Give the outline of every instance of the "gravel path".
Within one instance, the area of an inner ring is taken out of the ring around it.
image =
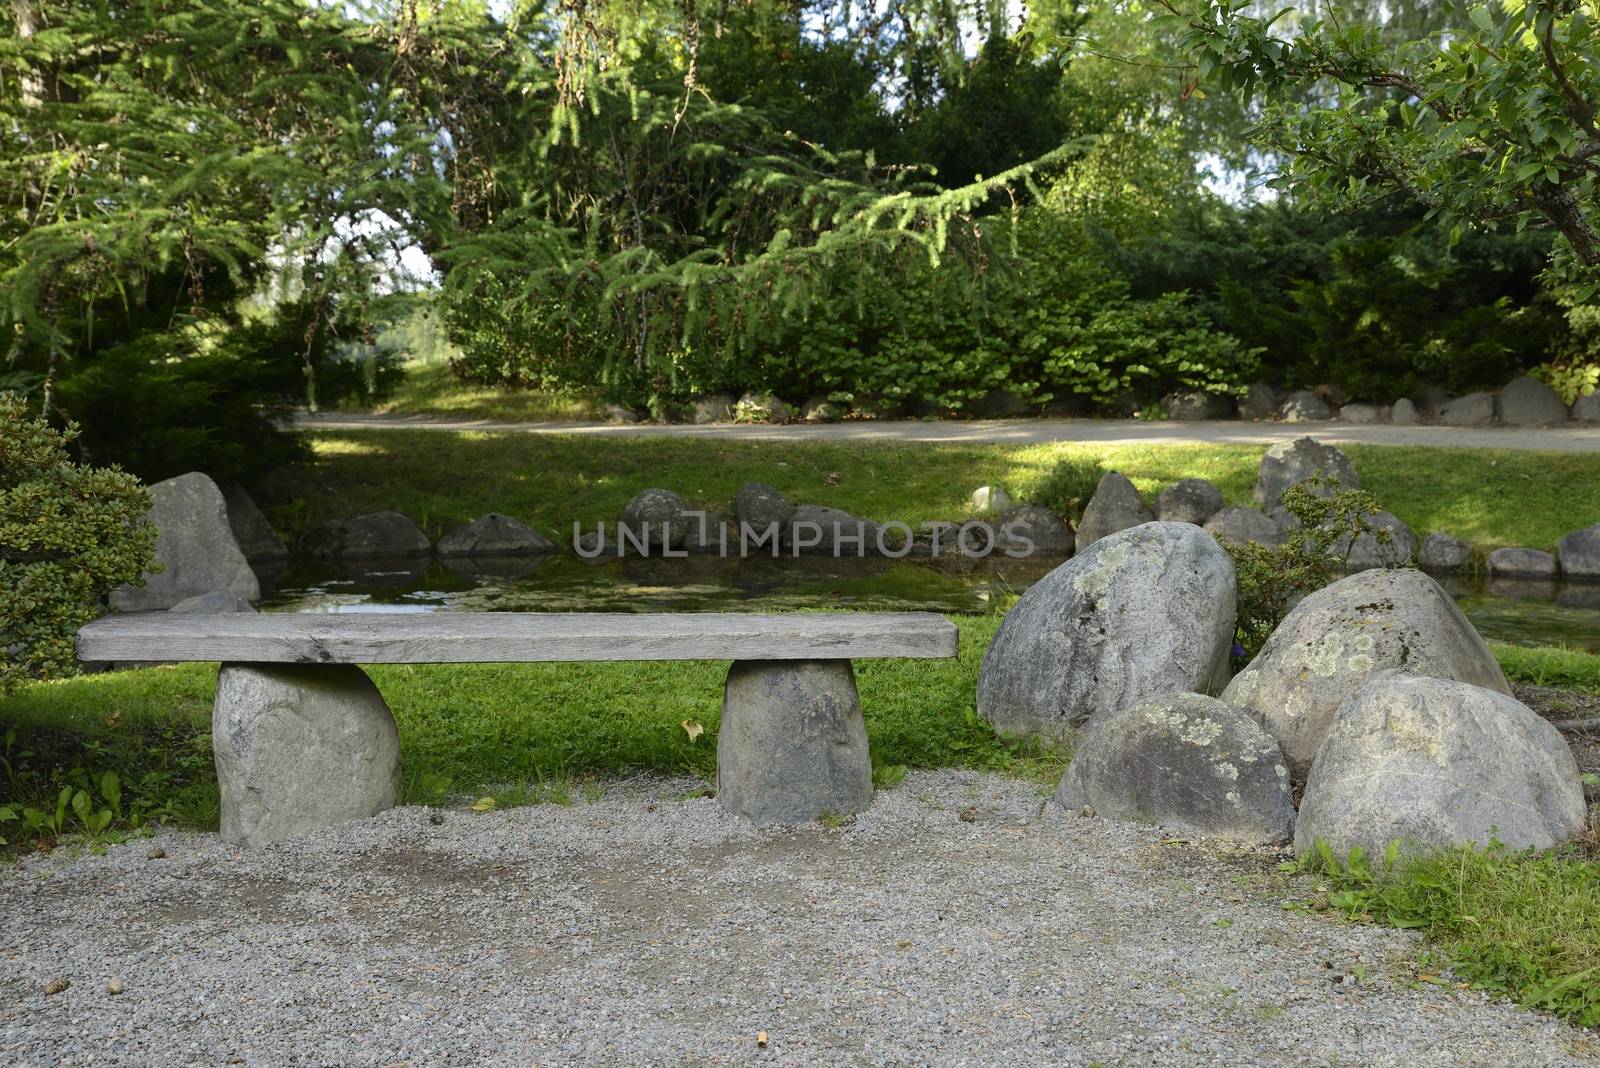
[[[1155,830],[1083,818],[1044,805],[1038,786],[974,772],[917,772],[846,827],[757,832],[719,810],[690,780],[610,783],[597,803],[478,813],[407,808],[272,848],[240,854],[210,835],[164,834],[91,855],[34,857],[0,876],[0,1061],[8,1065],[111,1064],[901,1065],[1594,1064],[1587,1034],[1473,993],[1414,983],[1415,938],[1283,909],[1272,858],[1167,841]],[[42,986],[63,975],[71,988],[47,998]]]
[[[1108,444],[1267,444],[1310,436],[1325,442],[1600,453],[1600,424],[1575,423],[1548,428],[1409,426],[1346,423],[1335,421],[1290,424],[1246,421],[1162,422],[1131,420],[1053,419],[949,421],[850,421],[833,424],[754,425],[748,424],[679,425],[558,422],[522,423],[470,418],[462,419],[351,413],[300,414],[291,421],[298,428],[312,430],[420,429],[453,432],[482,431],[652,437],[712,437],[741,440],[1029,444],[1059,442],[1090,442]]]

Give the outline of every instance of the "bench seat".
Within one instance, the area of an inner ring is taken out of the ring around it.
[[[948,658],[958,655],[958,628],[934,613],[677,613],[469,613],[225,614],[151,613],[107,616],[80,628],[76,647],[80,660],[120,662],[219,661],[211,738],[221,797],[221,836],[235,845],[260,845],[382,811],[400,802],[400,741],[392,712],[359,664],[730,660],[717,739],[717,798],[723,807],[763,826],[859,813],[871,802],[873,769],[851,661],[870,658]]]

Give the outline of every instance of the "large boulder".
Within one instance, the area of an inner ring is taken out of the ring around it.
[[[1074,550],[1074,535],[1067,523],[1047,507],[1036,504],[1025,504],[1010,509],[1000,515],[995,524],[997,550],[1003,553],[1008,549],[1020,555],[1070,556]]]
[[[1296,827],[1295,846],[1304,854],[1320,839],[1342,858],[1355,846],[1378,858],[1395,841],[1408,855],[1466,843],[1487,846],[1494,839],[1513,849],[1550,847],[1573,838],[1583,828],[1587,813],[1582,783],[1572,753],[1556,729],[1510,695],[1462,682],[1389,671],[1377,672],[1341,704],[1310,771]]]
[[[1246,712],[1201,694],[1180,693],[1153,698],[1094,718],[1084,732],[1056,794],[1057,802],[1070,810],[1090,806],[1099,817],[1153,823],[1180,830],[1252,843],[1269,844],[1288,840],[1295,817],[1290,777],[1277,742]]]
[[[189,598],[210,592],[232,593],[251,601],[260,599],[260,586],[230,527],[224,495],[214,481],[201,472],[190,472],[150,486],[151,506],[148,517],[158,531],[154,557],[164,570],[146,574],[144,587],[123,585],[110,592],[110,606],[121,611],[163,611]]]
[[[773,394],[766,392],[748,391],[740,397],[734,407],[734,417],[741,422],[759,422],[786,423],[792,418],[793,410],[791,406]]]
[[[1396,425],[1413,425],[1420,422],[1420,414],[1415,404],[1411,399],[1403,397],[1394,402],[1390,415],[1390,421]]]
[[[174,613],[212,614],[253,613],[257,610],[251,602],[235,592],[212,591],[190,597],[172,606],[168,611]]]
[[[1259,465],[1253,496],[1256,506],[1269,513],[1279,504],[1283,492],[1292,486],[1319,475],[1326,479],[1336,479],[1340,489],[1358,489],[1361,481],[1348,457],[1339,449],[1307,437],[1275,444],[1266,450]],[[1329,487],[1323,487],[1322,494],[1330,493]]]
[[[686,514],[689,510],[684,498],[670,490],[651,488],[638,492],[625,506],[619,518],[619,526],[627,528],[634,540],[655,549],[683,547],[691,526],[698,527],[698,518]],[[626,548],[634,544],[619,531],[618,540]]]
[[[685,414],[688,422],[700,425],[732,421],[737,398],[730,393],[722,392],[697,398],[690,403]]]
[[[796,553],[839,556],[872,556],[878,553],[879,526],[873,522],[855,517],[840,509],[814,505],[805,505],[795,508],[783,533],[782,543],[786,550]]]
[[[1419,571],[1378,569],[1351,575],[1305,597],[1278,626],[1254,659],[1223,690],[1222,700],[1251,710],[1280,744],[1296,780],[1305,777],[1338,707],[1375,671],[1393,667],[1419,674],[1460,680],[1510,694],[1510,687],[1488,647],[1448,594],[1431,578]]]
[[[1297,390],[1291,392],[1280,402],[1277,414],[1282,421],[1292,423],[1311,421],[1323,421],[1335,418],[1335,410],[1323,397],[1310,390]]]
[[[1587,528],[1569,533],[1559,540],[1556,555],[1561,573],[1570,578],[1593,580],[1600,579],[1600,522]]]
[[[1408,567],[1415,558],[1417,545],[1414,533],[1401,519],[1386,511],[1380,511],[1367,517],[1367,522],[1374,532],[1363,533],[1352,540],[1347,537],[1340,539],[1331,551],[1347,570],[1353,572],[1376,568]],[[1381,531],[1387,534],[1386,544],[1380,540],[1375,531]]]
[[[400,558],[431,554],[431,542],[414,521],[399,512],[390,510],[320,524],[303,535],[302,550],[314,559]]]
[[[1586,422],[1600,422],[1600,390],[1587,395],[1578,397],[1571,407],[1571,416],[1574,420]]]
[[[221,484],[220,488],[224,496],[229,524],[235,539],[246,559],[251,562],[269,562],[285,560],[289,555],[287,547],[250,495],[239,482],[229,481]]]
[[[1215,485],[1203,478],[1185,478],[1163,489],[1157,498],[1157,518],[1163,522],[1184,522],[1201,525],[1223,508],[1224,502],[1221,492]]]
[[[516,520],[503,514],[491,512],[444,537],[437,543],[440,556],[461,556],[488,555],[501,556],[555,552],[558,547],[542,535]]]
[[[1343,421],[1354,424],[1369,424],[1381,421],[1385,413],[1378,406],[1368,403],[1353,403],[1342,406],[1339,412],[1339,418]]]
[[[1280,399],[1278,391],[1271,385],[1263,382],[1255,382],[1248,386],[1245,396],[1239,405],[1241,418],[1260,421],[1270,419],[1275,416]]]
[[[1279,546],[1284,540],[1284,532],[1275,520],[1257,509],[1245,506],[1231,506],[1222,509],[1208,519],[1204,525],[1204,529],[1225,544],[1236,545],[1255,543],[1270,547]]]
[[[1171,393],[1164,397],[1162,402],[1169,418],[1176,421],[1201,421],[1230,419],[1235,413],[1235,403],[1232,397],[1197,390]]]
[[[1502,389],[1496,399],[1496,412],[1501,422],[1511,426],[1532,427],[1543,426],[1566,422],[1570,417],[1568,406],[1550,386],[1530,376],[1525,375],[1517,378]]]
[[[1443,404],[1438,413],[1438,420],[1448,426],[1476,426],[1491,423],[1495,413],[1494,397],[1485,392],[1475,392],[1451,400]]]
[[[804,403],[801,410],[801,416],[804,421],[812,423],[829,423],[841,421],[848,413],[847,407],[824,396],[814,396]]]
[[[1076,534],[1076,551],[1081,554],[1093,543],[1113,533],[1155,520],[1155,517],[1137,490],[1124,475],[1113,471],[1102,476],[1078,523]]]
[[[1418,554],[1418,567],[1427,572],[1448,574],[1458,572],[1465,567],[1471,556],[1471,546],[1463,540],[1443,532],[1429,532],[1424,539]]]
[[[1233,562],[1215,540],[1191,524],[1152,522],[1107,536],[1035,583],[1008,612],[984,656],[977,689],[977,711],[1001,733],[1055,739],[1097,714],[1127,707],[1149,697],[1176,692],[1215,692],[1226,682],[1234,630],[1237,588]]]
[[[1490,575],[1523,578],[1551,579],[1557,575],[1558,565],[1554,555],[1545,551],[1519,547],[1504,547],[1493,550],[1488,556],[1487,565]]]
[[[748,526],[757,533],[764,532],[768,527],[776,525],[780,531],[787,525],[795,510],[795,506],[777,489],[767,484],[758,482],[748,482],[741,485],[735,494],[734,509],[737,522]]]

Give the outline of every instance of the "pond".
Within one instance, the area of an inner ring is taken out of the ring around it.
[[[1022,591],[1061,562],[1060,558],[904,560],[817,557],[729,560],[704,555],[679,559],[641,558],[587,562],[561,553],[540,557],[406,561],[337,568],[296,565],[276,576],[262,576],[273,592],[261,603],[264,610],[299,612],[548,611],[778,611],[820,607],[981,614],[1003,610]],[[1486,638],[1522,645],[1560,645],[1600,653],[1600,585],[1453,577],[1443,583]]]

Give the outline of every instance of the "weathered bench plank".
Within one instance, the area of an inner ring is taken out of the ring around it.
[[[688,660],[812,660],[890,658],[947,658],[957,656],[958,632],[954,624],[936,613],[746,614],[508,613],[301,614],[281,613],[212,615],[152,613],[103,617],[79,630],[77,656],[84,661],[205,661],[324,664],[453,663]]]

